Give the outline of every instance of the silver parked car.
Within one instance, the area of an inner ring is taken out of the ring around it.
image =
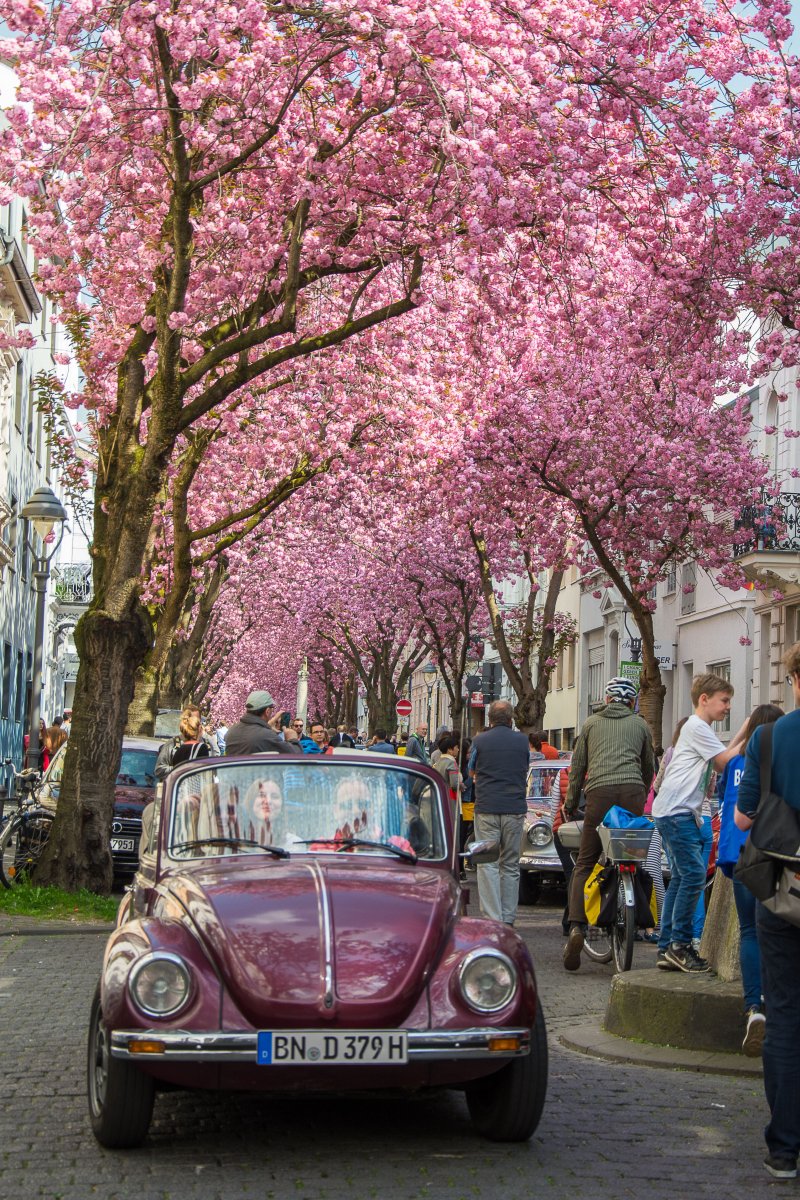
[[[520,855],[520,903],[535,904],[539,896],[543,882],[547,881],[562,884],[564,880],[564,872],[554,841],[552,827],[561,799],[562,778],[569,768],[570,757],[535,761],[529,768],[527,782],[527,808]]]

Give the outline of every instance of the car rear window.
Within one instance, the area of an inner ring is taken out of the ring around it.
[[[157,751],[142,749],[123,749],[119,772],[117,776],[117,785],[122,786],[154,787],[156,783],[155,770]]]

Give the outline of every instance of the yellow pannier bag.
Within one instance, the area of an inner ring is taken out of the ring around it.
[[[603,865],[598,862],[594,867],[586,882],[584,889],[584,902],[587,922],[596,926],[599,916],[602,898],[599,883]]]

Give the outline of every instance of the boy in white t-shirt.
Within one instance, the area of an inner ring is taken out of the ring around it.
[[[684,726],[653,806],[652,815],[670,858],[671,877],[662,908],[657,966],[689,972],[708,971],[708,963],[697,954],[692,945],[694,912],[705,882],[701,808],[712,770],[721,771],[729,760],[739,753],[743,744],[746,721],[727,749],[710,727],[713,722],[723,720],[728,713],[734,689],[728,681],[708,672],[693,678],[691,694],[695,710]]]

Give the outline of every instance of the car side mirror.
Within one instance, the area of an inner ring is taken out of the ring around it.
[[[462,858],[474,864],[485,863],[492,863],[498,861],[500,852],[500,846],[498,841],[494,840],[487,840],[474,843],[470,849],[460,855]]]

